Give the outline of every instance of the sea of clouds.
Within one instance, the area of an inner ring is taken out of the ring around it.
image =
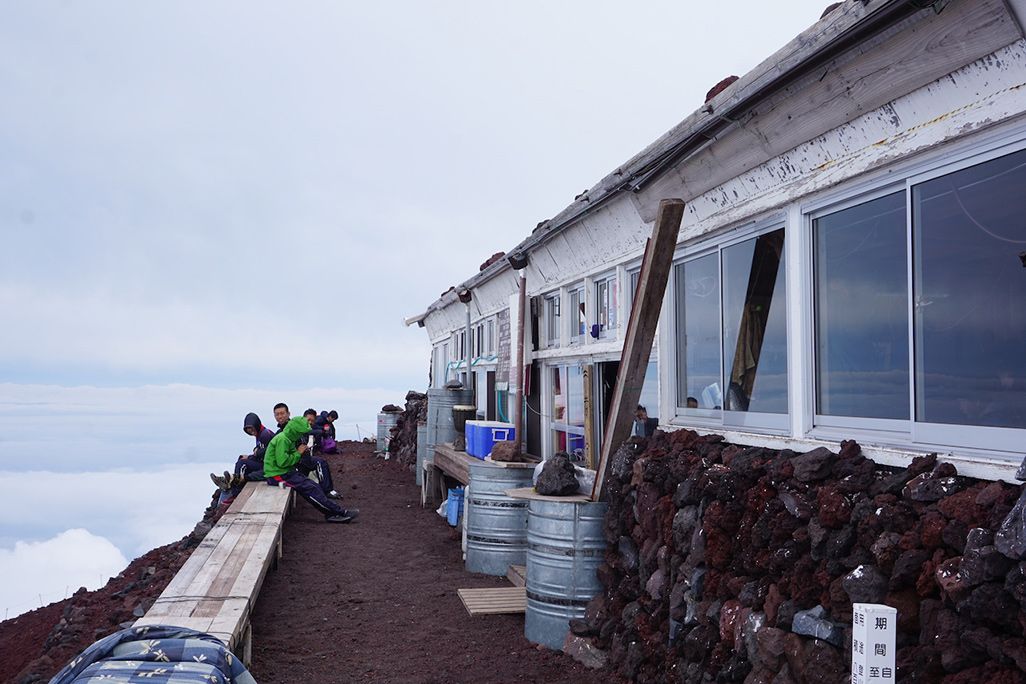
[[[345,440],[374,434],[377,410],[385,403],[401,403],[402,397],[397,391],[316,389],[282,391],[214,388],[189,385],[146,386],[133,388],[69,387],[0,383],[0,479],[6,490],[0,500],[0,620],[65,597],[79,587],[96,588],[121,571],[130,560],[155,547],[177,540],[194,528],[214,490],[207,473],[230,468],[237,455],[251,451],[253,440],[241,431],[244,414],[255,411],[272,428],[272,406],[284,400],[296,416],[306,408],[340,411],[339,435]]]

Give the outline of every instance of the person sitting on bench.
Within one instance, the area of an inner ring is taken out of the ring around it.
[[[305,443],[296,448],[295,443],[310,433],[310,426],[304,418],[298,417],[289,420],[280,433],[274,436],[267,449],[264,460],[264,471],[268,484],[291,488],[323,514],[328,522],[348,523],[358,516],[358,509],[344,509],[329,498],[319,485],[308,479],[297,467],[308,448]]]
[[[219,498],[219,505],[228,503],[238,495],[247,481],[259,481],[264,480],[263,471],[263,459],[267,446],[275,434],[263,425],[258,415],[251,412],[244,417],[244,432],[255,438],[255,445],[251,454],[239,456],[235,464],[234,474],[230,475],[227,470],[222,477],[211,472],[210,477],[222,492]]]
[[[300,471],[307,475],[312,472],[316,473],[316,478],[328,498],[341,499],[342,495],[338,493],[334,487],[330,468],[326,460],[315,455],[321,448],[323,431],[315,425],[317,415],[315,409],[307,409],[304,413],[304,418],[308,423],[310,430],[307,440],[309,442],[309,436],[313,436],[313,450],[309,449],[305,452],[297,467]]]

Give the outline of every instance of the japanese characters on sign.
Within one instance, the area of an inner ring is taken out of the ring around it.
[[[892,684],[896,681],[895,660],[895,641],[897,614],[896,609],[884,605],[856,603],[853,607],[852,666],[851,684]]]

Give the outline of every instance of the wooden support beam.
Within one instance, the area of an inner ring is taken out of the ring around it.
[[[582,369],[583,377],[584,442],[584,458],[587,469],[595,469],[595,442],[596,436],[594,428],[593,380],[594,376],[594,364],[585,364]]]
[[[596,468],[597,474],[591,497],[596,502],[602,497],[604,484],[612,459],[612,455],[630,435],[635,410],[639,400],[657,326],[685,206],[681,199],[662,199],[660,203],[652,235],[648,242],[640,271],[634,302],[628,324],[623,349],[598,463]]]

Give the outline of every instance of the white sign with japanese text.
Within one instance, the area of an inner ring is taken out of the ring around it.
[[[852,670],[851,684],[892,684],[896,681],[895,660],[895,643],[897,610],[886,605],[857,603],[853,607]]]

